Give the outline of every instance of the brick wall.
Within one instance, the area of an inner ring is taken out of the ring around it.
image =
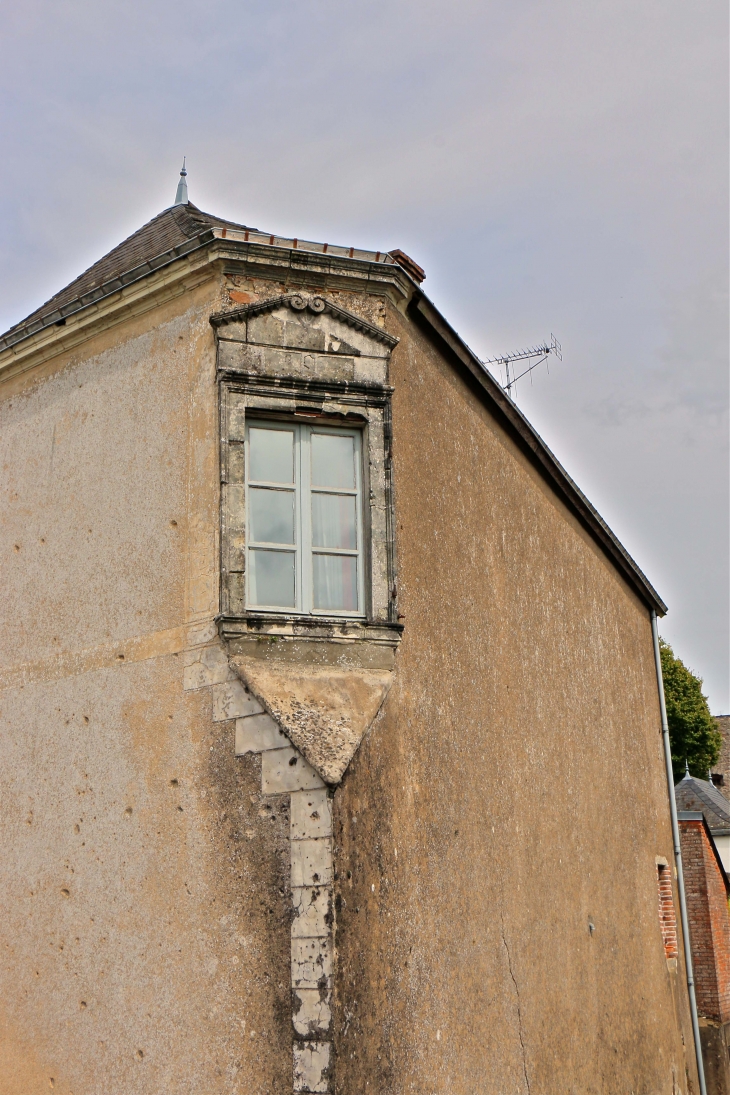
[[[659,916],[666,959],[674,959],[678,958],[677,925],[672,890],[671,873],[670,869],[666,863],[657,863],[657,875],[659,898]]]
[[[730,1020],[730,917],[728,911],[728,895],[726,881],[711,844],[708,832],[702,820],[680,820],[679,824],[684,870],[685,886],[698,1009],[701,1015],[723,1022]]]

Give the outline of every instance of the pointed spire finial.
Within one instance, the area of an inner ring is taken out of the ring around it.
[[[174,204],[175,206],[188,203],[188,196],[186,178],[187,174],[186,167],[186,158],[184,157],[182,167],[180,173],[180,179],[178,183],[176,196]]]
[[[689,776],[690,774],[688,762],[688,760],[686,757],[685,765],[686,763],[685,778]]]

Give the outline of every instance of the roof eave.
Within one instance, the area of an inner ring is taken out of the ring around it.
[[[102,331],[132,316],[143,313],[161,303],[192,289],[212,276],[209,243],[204,242],[177,255],[170,260],[129,279],[120,274],[118,286],[111,283],[104,294],[85,301],[69,302],[61,322],[52,319],[41,325],[34,325],[0,349],[0,383],[27,372],[59,355],[75,349]]]
[[[67,320],[88,308],[98,304],[119,291],[141,280],[212,242],[214,238],[213,230],[207,230],[199,235],[122,273],[79,297],[28,323],[16,326],[0,337],[0,352],[17,345],[23,341],[53,326],[64,326]]]

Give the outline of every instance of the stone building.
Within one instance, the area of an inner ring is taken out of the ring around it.
[[[0,339],[0,440],[3,474],[0,550],[3,559],[0,796],[4,836],[0,978],[0,1093],[66,1095],[280,1095],[287,1092],[474,1095],[698,1092],[681,937],[662,937],[676,885],[650,616],[665,605],[518,409],[422,292],[423,272],[408,256],[276,237],[201,212],[180,192],[178,200]]]
[[[705,1073],[709,1095],[730,1095],[730,917],[728,913],[730,883],[705,816],[701,811],[680,811],[678,815],[690,933],[691,949],[696,987]]]
[[[730,715],[714,716],[717,727],[721,734],[722,742],[720,754],[717,764],[711,774],[712,782],[720,789],[726,797],[730,795]]]

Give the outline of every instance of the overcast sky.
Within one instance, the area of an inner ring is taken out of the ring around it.
[[[188,155],[190,199],[205,210],[281,234],[383,250],[399,246],[427,269],[426,291],[480,356],[490,357],[557,334],[565,360],[519,386],[516,400],[670,605],[660,630],[704,682],[714,714],[730,711],[728,691],[727,36],[725,0],[440,0],[236,0],[126,0],[26,0],[4,5],[0,16],[1,190],[0,329],[18,321],[173,199],[181,157]]]

